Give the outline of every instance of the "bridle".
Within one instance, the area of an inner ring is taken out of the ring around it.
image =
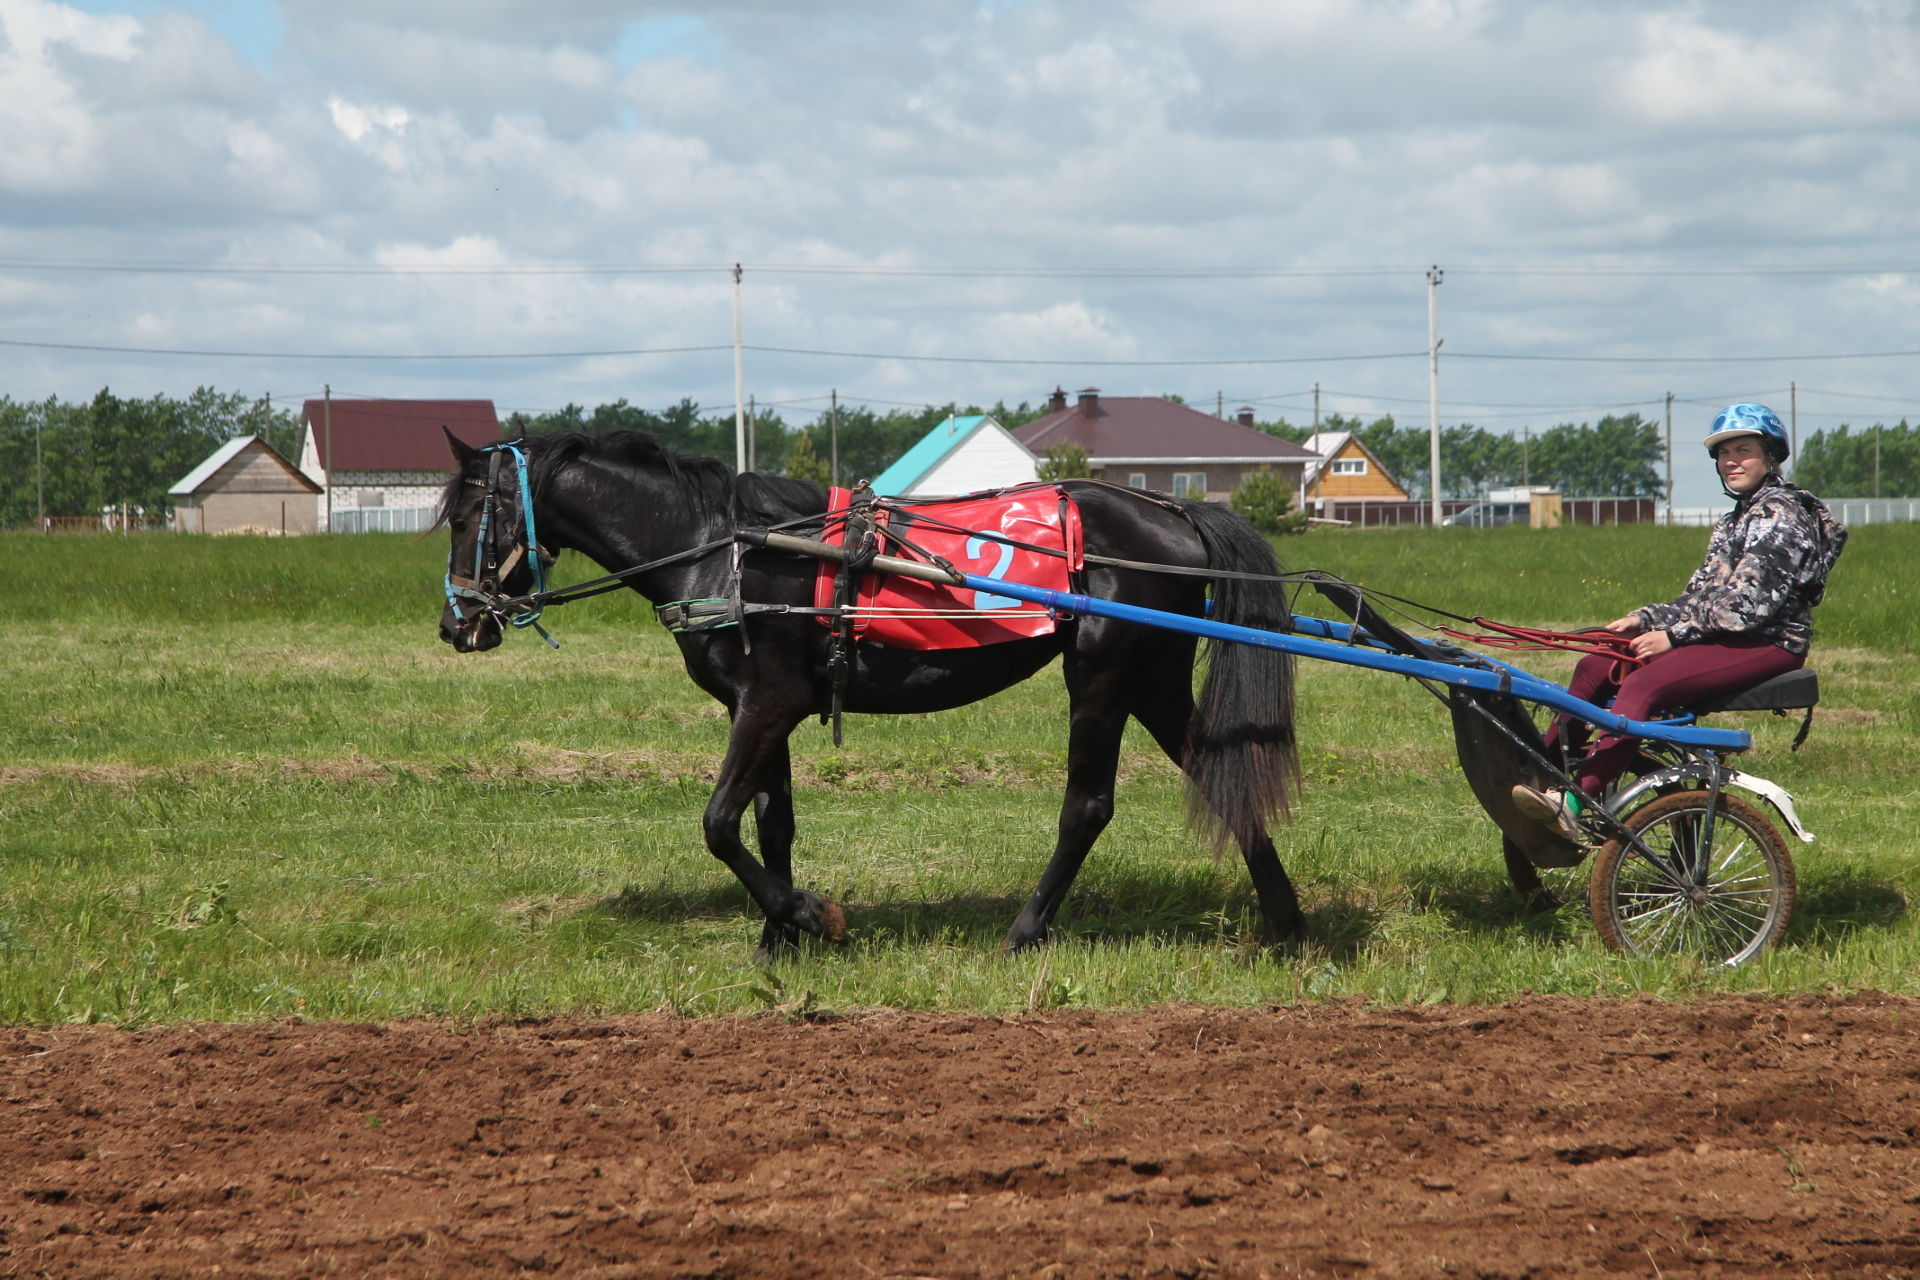
[[[545,569],[550,557],[539,544],[536,530],[530,470],[524,450],[514,441],[483,446],[478,452],[488,457],[485,480],[467,477],[463,483],[484,488],[470,575],[455,574],[457,551],[450,551],[449,566],[445,579],[446,600],[457,624],[464,626],[484,612],[500,623],[518,628],[533,627],[552,648],[560,646],[540,624],[543,608],[540,604],[512,613],[509,607],[518,600],[503,593],[502,584],[524,557],[532,574],[534,597],[545,593]],[[502,505],[502,473],[509,461],[514,469],[523,534],[501,560],[495,539],[496,525],[504,523]],[[476,607],[470,615],[463,601]]]

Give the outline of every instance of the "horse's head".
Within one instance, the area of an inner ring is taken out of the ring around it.
[[[472,447],[447,432],[457,466],[441,502],[440,518],[450,529],[451,542],[446,580],[446,603],[439,626],[441,639],[464,653],[489,650],[502,643],[504,613],[498,604],[542,589],[545,552],[528,535],[526,467],[524,453],[511,446]]]

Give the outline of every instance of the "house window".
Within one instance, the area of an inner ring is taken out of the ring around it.
[[[1331,472],[1335,475],[1358,476],[1367,474],[1368,468],[1366,458],[1347,458],[1334,460],[1331,465]]]
[[[1174,497],[1193,498],[1205,498],[1207,490],[1206,474],[1202,472],[1174,472],[1172,478],[1172,492]]]
[[[1147,483],[1145,473],[1135,472],[1130,472],[1126,481],[1127,485],[1137,488],[1145,488]]]

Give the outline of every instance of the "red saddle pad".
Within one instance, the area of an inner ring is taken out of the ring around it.
[[[959,571],[1054,590],[1069,590],[1068,574],[1084,565],[1079,514],[1075,503],[1056,485],[1038,484],[915,504],[888,503],[874,508],[881,554],[924,562],[937,555]],[[860,575],[854,636],[856,640],[912,650],[964,648],[1052,634],[1057,621],[1047,609],[991,592],[951,587],[869,570]],[[838,547],[845,544],[850,491],[831,489],[823,540]],[[823,560],[816,582],[815,605],[831,606],[838,565]],[[1015,543],[1049,549],[1057,554],[1028,549]]]

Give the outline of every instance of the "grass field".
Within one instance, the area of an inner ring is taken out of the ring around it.
[[[0,669],[0,1022],[167,1020],[747,1009],[1122,1007],[1185,999],[1243,1005],[1356,996],[1386,1002],[1494,1000],[1520,994],[1920,988],[1920,932],[1912,915],[1920,698],[1914,679],[1920,526],[1858,529],[1817,618],[1825,705],[1804,750],[1787,752],[1796,721],[1744,716],[1757,744],[1746,765],[1792,790],[1819,842],[1796,846],[1801,904],[1786,948],[1731,974],[1610,956],[1579,912],[1527,918],[1505,885],[1496,836],[1459,778],[1445,712],[1407,680],[1313,662],[1301,667],[1306,796],[1278,841],[1309,912],[1313,944],[1277,957],[1254,947],[1250,893],[1237,862],[1216,863],[1181,826],[1177,778],[1142,734],[1129,737],[1117,818],[1088,863],[1050,949],[1007,960],[995,948],[1042,866],[1056,816],[1065,701],[1057,671],[973,708],[920,718],[850,718],[843,750],[811,723],[796,734],[799,880],[847,906],[854,940],[842,950],[809,948],[763,970],[747,960],[758,931],[744,894],[699,844],[699,817],[725,736],[725,715],[685,680],[671,643],[636,597],[604,597],[549,614],[563,651],[520,633],[494,654],[460,658],[435,637],[445,542],[378,536],[302,540],[0,536],[0,608],[8,622]],[[1627,529],[1319,533],[1283,544],[1283,558],[1457,610],[1541,625],[1592,623],[1676,590],[1698,560],[1705,530]],[[1569,664],[1547,659],[1534,668],[1563,679]]]

